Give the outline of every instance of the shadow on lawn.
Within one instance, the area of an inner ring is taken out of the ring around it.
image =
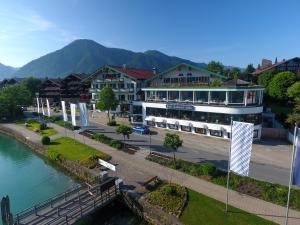
[[[55,141],[51,141],[49,145],[58,145],[62,143],[60,143]]]

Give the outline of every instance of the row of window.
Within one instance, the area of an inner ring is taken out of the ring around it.
[[[208,83],[209,81],[209,77],[202,77],[204,76],[198,77],[192,77],[191,74],[187,74],[188,77],[183,77],[183,75],[181,75],[181,77],[177,78],[165,78],[163,79],[163,83],[195,83],[199,82],[204,83]],[[178,75],[180,76],[180,74]]]
[[[155,126],[163,128],[167,128],[175,130],[179,130],[180,127],[181,131],[190,132],[195,131],[193,132],[205,135],[206,135],[209,133],[210,136],[223,137],[223,135],[227,135],[228,138],[230,138],[230,133],[226,132],[224,132],[221,130],[216,130],[201,128],[194,127],[188,126],[178,125],[174,124],[160,123],[151,121],[147,121],[147,125],[150,126]],[[258,136],[258,130],[254,130],[253,138],[257,138]]]
[[[220,113],[198,112],[200,111],[189,111],[179,110],[169,109],[153,108],[147,107],[146,110],[146,114],[147,116],[151,116],[169,118],[187,120],[194,121],[198,121],[202,122],[220,124],[229,125],[231,121],[231,116],[234,121],[238,121],[251,123],[256,124],[261,124],[262,122],[262,118],[261,113],[257,114],[241,114],[235,115]]]
[[[191,102],[193,101],[197,103],[207,103],[207,102],[219,104],[226,104],[226,91],[179,91],[146,91],[146,96],[148,100],[154,99],[158,100],[167,101],[165,100],[172,101],[187,101]],[[244,91],[228,91],[228,104],[244,104],[245,98]],[[260,95],[260,91],[249,91],[247,93],[246,100],[248,105],[255,104],[259,103]],[[210,92],[210,97],[208,96]]]

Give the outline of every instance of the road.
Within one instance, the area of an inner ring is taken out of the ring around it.
[[[253,144],[253,147],[251,159],[249,176],[257,179],[279,184],[288,185],[289,177],[289,170],[292,146],[287,143],[283,143],[280,141],[273,140],[268,142],[261,142],[258,144]],[[198,163],[201,162],[211,162],[221,169],[227,170],[229,141],[213,138],[206,137],[179,132],[178,134],[184,139],[184,144],[176,153],[176,157],[185,160]],[[109,137],[123,141],[123,136],[115,133],[115,127],[111,127],[103,124],[104,122],[96,114],[95,118],[90,117],[90,123],[91,127],[97,127],[96,131],[104,134]],[[151,151],[163,153],[170,156],[173,153],[168,149],[163,147],[163,138],[165,133],[171,131],[157,128],[151,128],[158,133],[151,136]],[[150,140],[149,135],[144,135],[133,133],[125,142],[145,149],[150,151]],[[77,119],[79,122],[79,117]]]
[[[214,163],[218,167],[227,170],[228,155],[227,150],[228,151],[229,142],[224,140],[224,148],[226,151],[220,151],[217,154],[216,150],[211,151],[211,149],[204,148],[205,144],[204,142],[202,148],[196,148],[191,146],[196,146],[195,143],[184,144],[176,153],[176,157],[185,160],[193,162],[210,162]],[[250,165],[250,169],[249,176],[261,180],[263,180],[275,183],[279,183],[284,185],[288,185],[289,177],[289,173],[288,164],[286,167],[269,164],[265,163],[255,162],[251,161]],[[150,150],[150,140],[149,135],[143,135],[135,133],[130,135],[130,139],[126,139],[126,143],[138,146],[145,149]],[[115,133],[115,128],[113,127],[107,126],[100,123],[91,118],[91,126],[97,127],[97,132],[102,133],[109,137],[123,141],[123,136]],[[159,133],[151,136],[151,151],[160,152],[171,156],[172,152],[168,149],[163,147],[163,136]]]

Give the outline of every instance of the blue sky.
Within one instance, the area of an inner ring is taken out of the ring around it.
[[[92,39],[106,46],[111,47],[123,48],[135,51],[145,51],[151,49],[155,49],[169,54],[199,62],[208,62],[216,59],[226,65],[231,65],[243,67],[249,63],[258,64],[263,57],[274,60],[277,55],[279,60],[300,55],[300,15],[299,11],[300,1],[258,0],[247,1],[243,0],[186,0],[182,1],[176,0],[75,0],[22,0],[0,0],[0,62],[7,65],[16,66],[21,66],[32,60],[50,52],[61,48],[75,39],[82,38]]]

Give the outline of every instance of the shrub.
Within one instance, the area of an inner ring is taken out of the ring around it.
[[[47,136],[43,136],[41,140],[42,144],[45,145],[49,145],[51,141],[49,137]]]
[[[81,160],[80,163],[90,169],[92,169],[96,167],[98,162],[97,163],[98,157],[94,155]]]
[[[106,124],[109,126],[117,126],[117,122],[114,120],[110,121]]]
[[[121,149],[122,147],[122,143],[120,141],[116,140],[111,140],[110,142],[110,146],[117,149]]]
[[[47,124],[45,123],[41,123],[40,125],[39,123],[39,128],[41,131],[47,129]]]
[[[148,197],[149,202],[156,205],[161,206],[163,209],[169,211],[167,212],[177,213],[180,208],[182,207],[185,202],[185,198],[187,193],[185,188],[179,185],[169,183],[171,184],[165,184],[160,187],[155,191],[151,192]]]
[[[216,175],[217,169],[215,165],[211,163],[203,163],[202,165],[202,169],[203,175],[212,176],[212,177]]]

